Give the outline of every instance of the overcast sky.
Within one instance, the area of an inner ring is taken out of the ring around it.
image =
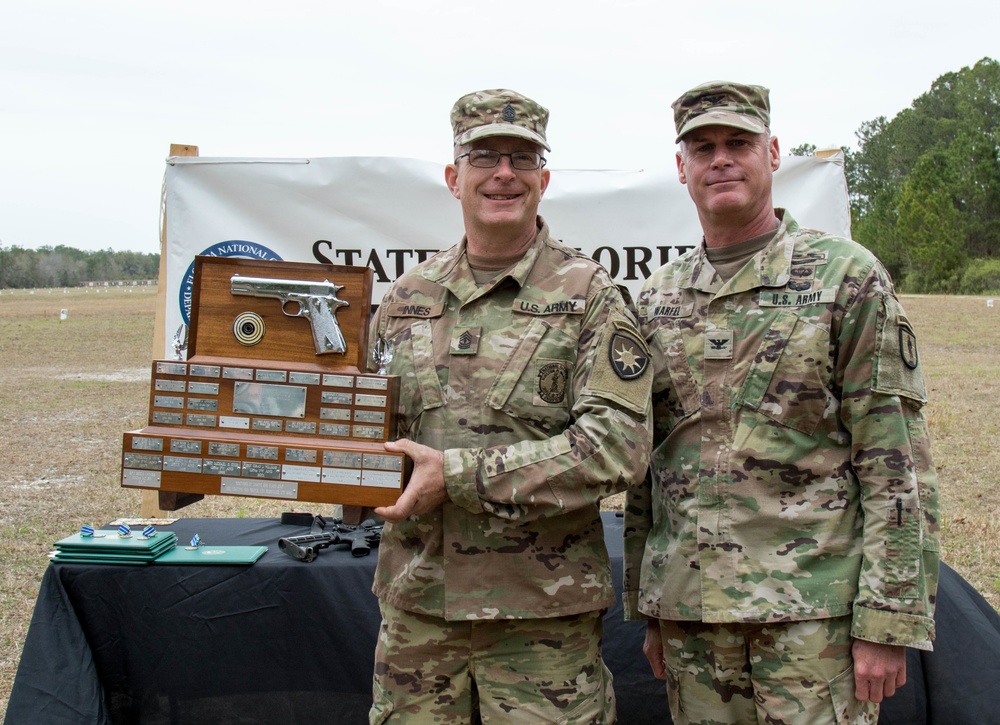
[[[707,80],[731,79],[770,87],[773,128],[784,151],[806,142],[821,146],[854,146],[857,127],[879,115],[895,116],[942,74],[1000,54],[997,5],[985,0],[841,0],[824,2],[789,0],[678,2],[674,0],[507,0],[368,0],[315,2],[242,0],[0,0],[0,246],[65,245],[82,248],[158,252],[158,213],[164,162],[171,143],[197,145],[201,156],[242,157],[400,156],[446,162],[451,150],[449,110],[460,94],[484,88],[511,87],[550,108],[550,166],[567,169],[648,169],[674,164],[672,101],[686,89]]]

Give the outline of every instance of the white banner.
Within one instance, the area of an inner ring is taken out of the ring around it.
[[[167,160],[165,197],[167,262],[164,342],[170,358],[174,334],[188,322],[194,257],[199,254],[371,266],[375,273],[374,303],[378,303],[391,281],[414,264],[458,242],[464,234],[460,206],[445,186],[443,164],[400,158],[374,157],[301,159],[172,158]],[[554,170],[540,209],[553,235],[599,261],[636,297],[643,280],[659,266],[700,242],[701,232],[695,209],[673,166],[644,171]],[[775,204],[789,209],[801,225],[850,236],[850,217],[842,154],[832,158],[784,157],[774,182]]]

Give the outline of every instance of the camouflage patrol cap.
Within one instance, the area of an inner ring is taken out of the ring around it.
[[[721,81],[712,81],[698,86],[681,95],[672,105],[677,133],[676,142],[680,142],[684,135],[697,128],[712,125],[721,125],[733,127],[756,133],[765,133],[769,125],[769,89],[760,86]]]
[[[548,110],[530,99],[513,91],[504,89],[476,91],[463,96],[456,102],[451,112],[451,121],[454,132],[454,145],[463,145],[477,139],[493,136],[514,136],[528,139],[550,151],[545,135],[549,114]]]

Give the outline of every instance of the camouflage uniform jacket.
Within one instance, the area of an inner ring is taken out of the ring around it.
[[[535,242],[519,262],[493,282],[478,286],[468,265],[464,241],[403,274],[387,292],[372,323],[372,339],[385,335],[393,354],[386,373],[401,376],[400,435],[442,451],[448,500],[439,510],[384,527],[373,591],[378,597],[404,610],[456,620],[555,617],[606,608],[615,600],[598,501],[644,479],[651,447],[648,351],[616,286],[600,265],[550,237],[543,221]]]
[[[871,253],[854,242],[799,227],[787,212],[777,211],[782,220],[774,239],[725,285],[708,261],[702,246],[658,270],[646,281],[638,301],[639,324],[654,357],[652,481],[628,493],[625,526],[625,617],[715,622],[769,622],[852,616],[852,635],[859,639],[931,649],[938,566],[937,484],[922,407],[926,396],[913,330],[898,302],[886,271]]]

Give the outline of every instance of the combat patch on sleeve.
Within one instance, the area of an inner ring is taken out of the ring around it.
[[[648,371],[650,366],[650,353],[642,337],[633,324],[623,317],[613,316],[608,321],[599,343],[599,349],[586,387],[591,393],[620,403],[638,413],[644,413],[649,393]]]
[[[899,337],[900,355],[905,365],[913,371],[918,367],[919,357],[916,345],[916,337],[908,321],[901,317],[898,322],[899,328]]]
[[[875,389],[882,392],[904,396],[922,403],[926,401],[926,386],[919,365],[919,357],[915,333],[897,300],[891,295],[885,294],[882,299],[882,308],[879,315],[875,356]]]

